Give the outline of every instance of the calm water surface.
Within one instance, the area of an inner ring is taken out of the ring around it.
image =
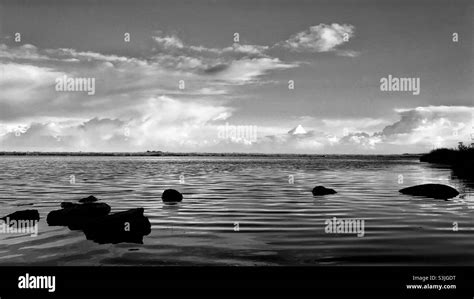
[[[449,169],[421,163],[415,158],[399,156],[384,157],[354,156],[329,156],[316,158],[200,157],[0,157],[0,217],[22,209],[36,209],[40,211],[39,236],[0,234],[0,265],[408,265],[474,265],[474,199],[472,183],[456,178]],[[72,231],[65,227],[49,227],[45,220],[50,211],[58,209],[61,202],[76,200],[93,194],[112,207],[112,213],[142,206],[152,225],[152,233],[144,237],[144,244],[98,244],[87,240],[81,231]],[[441,183],[453,186],[461,192],[461,196],[449,201],[412,197],[398,193],[401,188],[422,183]],[[361,218],[365,220],[365,236],[325,233],[325,221],[333,217],[344,218]],[[184,201],[178,205],[170,206],[162,204],[161,193],[168,188],[176,188],[184,194]],[[312,196],[311,190],[317,184],[338,190],[337,194],[318,198]],[[75,175],[75,184],[70,183],[70,175]],[[403,182],[399,183],[399,175],[403,175]],[[290,184],[290,176],[294,177],[294,183]],[[453,230],[456,221],[458,230]],[[239,231],[234,231],[238,222]]]

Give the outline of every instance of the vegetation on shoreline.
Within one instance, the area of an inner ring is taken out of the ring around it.
[[[457,149],[450,149],[444,148],[440,149],[436,149],[427,154],[421,156],[419,161],[423,162],[434,163],[448,165],[452,170],[454,176],[464,179],[466,179],[474,186],[473,182],[474,176],[474,142],[469,147],[460,142]]]
[[[433,150],[429,153],[421,156],[419,161],[424,162],[444,164],[454,165],[474,160],[474,142],[469,146],[464,145],[462,142],[459,142],[458,148],[450,149],[446,148],[442,148]]]

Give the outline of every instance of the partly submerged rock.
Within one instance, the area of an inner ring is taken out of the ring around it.
[[[83,230],[86,236],[86,238],[100,244],[111,243],[115,244],[123,242],[143,244],[143,236],[148,235],[151,231],[151,225],[148,218],[143,215],[145,209],[141,208],[136,208],[98,218],[89,222]]]
[[[111,210],[110,206],[104,203],[86,203],[82,204],[70,203],[62,203],[61,205],[62,209],[53,211],[50,212],[47,217],[47,223],[51,226],[68,226],[72,230],[77,229],[81,229],[87,225],[88,223],[96,218],[106,216]]]
[[[167,189],[163,192],[162,197],[162,201],[166,203],[174,203],[181,202],[183,198],[182,194],[178,191],[173,189]]]
[[[423,185],[418,185],[406,188],[399,190],[400,193],[410,195],[419,196],[423,196],[438,199],[448,199],[459,195],[459,192],[455,189],[449,186],[440,184],[421,184]]]
[[[39,213],[37,210],[33,210],[32,209],[28,210],[25,210],[17,211],[1,218],[0,219],[5,220],[8,218],[10,220],[33,220],[38,221],[40,218]]]
[[[323,186],[317,186],[313,188],[312,192],[313,196],[324,195],[333,194],[337,193],[334,189],[326,188]]]
[[[89,196],[85,198],[80,199],[79,202],[82,203],[90,203],[98,201],[99,200],[95,197],[91,195],[92,196]]]
[[[111,243],[119,243],[123,242],[143,244],[143,236],[148,235],[151,231],[151,225],[148,218],[144,216],[144,208],[139,208],[133,209],[109,215],[111,207],[104,203],[95,203],[98,199],[92,196],[78,200],[82,203],[65,202],[61,203],[61,210],[51,211],[47,217],[47,223],[51,226],[66,226],[72,230],[82,230],[88,239],[100,244]],[[176,198],[174,193],[171,198]]]

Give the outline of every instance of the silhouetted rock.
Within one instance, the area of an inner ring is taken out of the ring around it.
[[[167,189],[163,192],[162,197],[162,201],[166,203],[174,203],[181,202],[183,198],[182,194],[176,190],[172,189]]]
[[[99,200],[95,197],[91,195],[92,196],[89,196],[85,198],[79,200],[80,203],[90,203],[98,201]]]
[[[317,186],[313,188],[312,192],[313,196],[324,195],[333,194],[337,193],[336,191],[332,189],[326,188],[323,186]]]
[[[17,211],[6,216],[1,218],[1,219],[6,220],[8,217],[9,219],[10,220],[34,220],[38,221],[40,218],[39,214],[37,210],[24,210],[20,211]]]
[[[62,202],[61,204],[61,208],[70,208],[76,205],[77,205],[77,204],[69,202]]]
[[[102,217],[107,215],[111,210],[110,206],[104,203],[83,203],[85,204],[67,203],[65,202],[60,205],[64,208],[60,210],[51,211],[47,217],[47,223],[51,226],[68,226],[72,230],[77,229],[81,229],[86,226],[88,222],[93,220],[98,217]]]
[[[457,190],[449,186],[440,184],[421,184],[423,185],[418,185],[406,188],[399,190],[400,193],[410,195],[419,196],[423,196],[438,199],[448,199],[456,196],[460,193]]]
[[[89,222],[83,230],[86,236],[86,238],[100,244],[111,243],[115,244],[123,242],[143,244],[143,236],[148,235],[151,231],[151,225],[147,217],[143,216],[144,210],[143,208],[136,208],[98,218]]]

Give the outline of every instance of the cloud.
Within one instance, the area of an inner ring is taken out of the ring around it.
[[[159,32],[152,40],[160,50],[145,57],[133,57],[64,48],[54,49],[42,49],[30,44],[10,46],[0,44],[1,69],[5,75],[0,78],[2,89],[0,118],[11,120],[30,117],[32,121],[37,117],[51,117],[68,116],[78,118],[89,119],[98,115],[112,118],[119,116],[115,112],[120,106],[124,114],[130,106],[130,98],[139,103],[143,102],[146,98],[158,95],[207,96],[230,95],[231,87],[247,84],[261,84],[266,82],[263,77],[275,71],[298,67],[299,63],[283,61],[268,54],[269,46],[259,45],[244,45],[236,43],[231,46],[222,48],[212,48],[188,45],[175,35],[164,35]],[[57,93],[53,88],[55,79],[64,75],[71,77],[80,77],[95,78],[97,85],[97,95],[93,97],[86,97],[78,93]],[[186,82],[186,90],[177,90],[177,82],[182,80]]]
[[[157,32],[157,35],[153,36],[152,38],[156,47],[155,52],[160,53],[167,52],[175,55],[195,57],[199,57],[203,59],[218,56],[224,59],[238,59],[246,57],[248,58],[261,57],[267,57],[266,52],[269,48],[268,46],[245,44],[235,43],[231,46],[222,48],[217,48],[207,47],[200,45],[199,46],[193,45],[188,45],[175,35],[165,35],[161,32]]]
[[[255,58],[251,59],[244,59],[233,61],[229,64],[225,66],[220,65],[214,68],[211,72],[207,69],[207,73],[214,74],[218,74],[218,79],[239,84],[250,82],[271,71],[278,70],[282,70],[296,67],[297,64],[284,63],[277,58]]]
[[[65,74],[50,67],[42,67],[26,64],[10,63],[0,64],[0,70],[2,74],[0,77],[0,120],[6,121],[33,115],[37,112],[35,108],[37,107],[40,109],[48,101],[57,96],[54,90],[54,80],[59,77]]]
[[[56,151],[61,149],[61,145],[57,137],[58,132],[58,128],[55,123],[48,123],[44,124],[38,123],[33,123],[28,126],[20,133],[13,131],[8,132],[2,136],[0,136],[0,144],[4,150],[22,150],[26,151],[33,150]]]
[[[234,43],[230,46],[218,48],[190,45],[174,35],[165,35],[160,32],[150,40],[153,50],[136,57],[90,51],[81,51],[71,48],[41,49],[34,45],[0,44],[0,136],[3,147],[12,150],[46,149],[65,150],[141,150],[158,147],[170,150],[217,149],[232,150],[234,145],[230,142],[217,139],[217,128],[222,122],[231,119],[237,110],[232,102],[244,85],[274,83],[265,77],[274,72],[298,67],[301,63],[281,60],[270,50],[272,46]],[[72,91],[64,92],[54,90],[56,79],[64,77],[95,78],[96,93],[92,95]],[[299,139],[299,148],[308,149],[325,144],[321,141]],[[177,86],[181,80],[186,83],[184,90]],[[261,127],[262,134],[273,129]],[[124,137],[125,127],[132,133]],[[21,127],[21,134],[14,134]],[[285,142],[280,139],[280,143],[283,147]]]
[[[338,56],[353,57],[357,57],[359,52],[351,50],[340,50],[335,48],[347,42],[354,37],[355,28],[353,25],[332,23],[331,25],[321,24],[309,27],[309,29],[295,34],[285,41],[278,42],[272,46],[234,43],[232,46],[221,48],[215,48],[202,46],[188,45],[175,35],[164,35],[160,30],[153,38],[159,52],[170,51],[175,55],[196,57],[200,56],[203,60],[210,55],[217,55],[224,59],[233,58],[233,59],[270,57],[267,51],[273,48],[278,47],[296,52],[327,52],[334,51]]]
[[[178,151],[186,150],[191,151],[213,142],[217,142],[217,121],[226,119],[232,115],[232,108],[203,101],[185,102],[164,96],[156,98],[150,98],[139,107],[140,114],[132,118],[125,119],[111,118],[93,118],[79,123],[57,122],[34,123],[27,125],[18,134],[17,127],[11,127],[0,126],[0,141],[4,150],[49,150],[53,151],[64,150],[75,151],[79,150],[88,151],[135,151],[153,149],[162,149]]]
[[[474,107],[458,106],[429,106],[425,107],[419,107],[412,109],[397,109],[400,116],[400,120],[391,125],[384,128],[380,134],[388,141],[398,145],[409,144],[417,144],[426,148],[439,147],[450,147],[454,146],[461,141],[468,143],[471,141],[472,127],[474,124]]]
[[[463,106],[428,106],[406,109],[395,109],[401,119],[393,123],[384,127],[381,131],[370,134],[365,132],[361,132],[351,133],[340,139],[339,143],[348,144],[352,144],[373,150],[378,150],[382,152],[388,151],[392,148],[391,152],[396,152],[400,150],[415,152],[422,152],[430,150],[434,147],[452,147],[461,141],[468,143],[470,141],[471,127],[473,123],[474,108]]]
[[[4,44],[0,44],[0,58],[12,59],[25,60],[47,60],[50,58],[44,55],[43,55],[38,52],[38,48],[31,44],[27,44],[21,45],[15,48],[10,48]]]
[[[396,109],[396,112],[400,115],[401,119],[393,124],[384,128],[382,132],[385,135],[403,134],[412,132],[432,125],[436,123],[447,126],[455,126],[460,123],[466,123],[471,119],[474,108],[463,106],[429,106],[425,107],[419,107],[412,109]]]
[[[428,151],[435,147],[455,147],[460,140],[468,144],[471,140],[474,112],[474,107],[456,106],[428,106],[406,109],[396,109],[400,119],[388,125],[386,120],[378,119],[326,119],[319,122],[318,131],[312,130],[305,134],[295,135],[284,133],[264,136],[260,136],[252,151],[259,152],[259,151],[289,153],[320,153],[361,154],[402,153],[406,152],[419,153]],[[362,128],[370,129],[372,132],[356,131]],[[282,133],[286,128],[281,128]],[[382,126],[379,130],[375,128]]]
[[[306,134],[287,134],[289,127],[273,127],[257,126],[257,141],[248,143],[232,139],[220,139],[218,133],[219,127],[231,119],[235,111],[232,107],[215,104],[204,100],[188,102],[165,96],[150,98],[137,107],[139,112],[134,117],[122,118],[94,118],[79,122],[55,121],[28,124],[17,137],[14,126],[0,126],[0,140],[5,150],[59,150],[108,151],[127,150],[134,151],[151,150],[229,152],[305,153],[378,154],[382,153],[425,152],[431,150],[433,146],[444,147],[456,146],[459,141],[469,142],[471,132],[473,107],[453,106],[431,106],[397,110],[400,119],[373,132],[355,131],[340,133],[348,126],[357,127],[363,121],[351,120],[322,120],[317,130],[306,127]],[[366,126],[373,128],[386,122],[374,120]],[[279,130],[281,134],[267,134]]]
[[[234,43],[232,47],[229,47],[222,49],[221,53],[238,53],[250,56],[251,57],[257,57],[266,56],[265,51],[266,51],[270,48],[268,46],[252,45],[247,44],[243,45],[236,43]]]
[[[103,54],[95,52],[89,51],[76,51],[75,49],[65,48],[60,48],[58,49],[45,49],[43,52],[47,54],[51,57],[55,57],[56,59],[65,61],[74,62],[89,62],[94,61],[99,62],[120,63],[131,62],[133,61],[138,63],[140,60],[127,57],[109,54]]]
[[[221,48],[211,48],[200,45],[199,46],[189,45],[185,43],[175,35],[164,35],[160,32],[157,32],[158,36],[153,37],[159,51],[150,59],[167,68],[194,72],[200,74],[208,75],[221,83],[235,84],[237,85],[254,82],[261,76],[273,70],[279,70],[293,68],[299,64],[284,62],[275,57],[272,57],[265,52],[271,47],[267,46],[234,43],[232,46]]]
[[[359,52],[350,50],[337,50],[336,53],[338,56],[349,57],[357,57],[361,54]]]
[[[347,145],[356,147],[358,152],[361,149],[370,150],[374,150],[379,143],[383,141],[382,140],[381,136],[374,134],[375,135],[370,135],[364,132],[359,132],[355,133],[351,133],[341,138],[337,143],[337,145],[342,146]]]
[[[154,56],[153,60],[158,62],[162,66],[170,68],[196,72],[207,75],[211,78],[221,83],[234,84],[239,85],[254,82],[264,75],[274,70],[282,70],[297,67],[298,63],[292,63],[284,62],[275,57],[272,57],[265,53],[269,48],[268,46],[254,45],[247,44],[243,45],[236,43],[229,47],[221,48],[209,48],[202,46],[187,45],[174,35],[169,36],[155,36],[154,39],[161,51]],[[162,50],[173,50],[171,54],[165,54]]]
[[[225,81],[217,75],[211,78],[198,69],[208,67],[201,64],[200,60],[189,57],[160,56],[149,60],[90,52],[79,52],[72,49],[52,49],[40,50],[35,47],[29,47],[28,56],[18,47],[8,47],[2,44],[3,51],[15,54],[6,56],[0,63],[0,86],[2,91],[0,95],[0,120],[5,121],[35,121],[43,117],[55,118],[60,116],[87,119],[97,116],[114,118],[126,114],[134,114],[135,107],[143,103],[150,97],[158,95],[180,95],[184,98],[201,97],[216,97],[228,94]],[[96,96],[86,96],[79,92],[59,92],[55,90],[55,80],[65,75],[69,77],[94,78],[96,82]],[[180,80],[186,80],[186,87],[183,91],[177,87]],[[45,59],[40,62],[36,59],[39,55]],[[237,82],[227,82],[229,86]],[[20,61],[18,52],[22,53]]]
[[[169,36],[154,36],[153,38],[157,45],[160,46],[165,49],[180,49],[184,48],[184,43],[177,37],[173,35]]]
[[[292,36],[286,41],[279,43],[279,45],[296,52],[324,52],[335,51],[337,47],[349,41],[354,35],[355,28],[351,25],[334,23],[330,25],[322,24],[311,26],[308,30],[300,32]],[[342,51],[338,53],[343,56],[350,56],[352,57],[357,56],[357,52],[353,51]]]

